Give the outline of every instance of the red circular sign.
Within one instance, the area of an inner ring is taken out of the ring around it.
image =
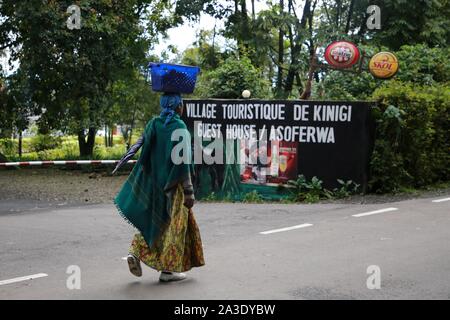
[[[325,58],[328,63],[332,66],[338,68],[349,68],[355,65],[359,61],[360,57],[360,52],[356,45],[350,42],[346,41],[337,41],[330,44],[327,48],[325,54]]]

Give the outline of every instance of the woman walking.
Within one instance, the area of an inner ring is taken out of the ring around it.
[[[142,276],[141,262],[161,273],[160,280],[164,282],[185,280],[185,273],[195,267],[200,267],[204,265],[203,249],[199,230],[194,217],[192,209],[194,202],[194,192],[192,182],[192,165],[188,163],[174,164],[171,153],[178,142],[172,142],[172,133],[176,130],[187,130],[186,126],[180,117],[183,113],[182,97],[178,94],[164,94],[161,98],[162,114],[148,123],[144,134],[121,161],[114,172],[129,160],[142,148],[142,152],[137,164],[115,200],[116,207],[122,216],[140,232],[135,236],[132,242],[129,255],[127,259],[130,271],[134,275],[138,277]],[[188,145],[184,150],[190,150],[190,140]]]

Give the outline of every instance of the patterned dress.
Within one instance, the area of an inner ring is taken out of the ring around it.
[[[173,196],[171,222],[160,238],[155,243],[150,249],[149,247],[141,234],[135,235],[129,252],[139,259],[148,266],[158,271],[177,272],[186,272],[195,267],[200,267],[205,265],[202,243],[199,230],[192,211],[188,209],[183,205],[185,196],[183,191],[183,187],[180,184]]]

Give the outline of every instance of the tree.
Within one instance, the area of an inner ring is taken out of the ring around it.
[[[130,148],[134,131],[139,123],[143,128],[147,122],[159,112],[159,99],[158,95],[152,91],[143,77],[137,72],[134,77],[126,80],[117,81],[112,87],[114,104],[106,116],[109,126],[116,124],[122,126],[122,133],[128,149]]]
[[[220,64],[227,57],[227,53],[220,52],[219,47],[215,43],[215,37],[216,35],[215,30],[210,31],[206,30],[201,30],[197,36],[197,41],[193,45],[193,47],[186,49],[183,53],[181,59],[181,63],[188,65],[192,65],[199,66],[202,71],[210,71],[216,69]]]
[[[251,64],[250,59],[244,56],[239,58],[234,57],[230,57],[215,70],[202,75],[196,93],[199,96],[203,98],[209,97],[210,98],[238,99],[241,98],[241,95],[244,90],[251,90],[253,98],[266,98],[270,97],[270,83],[261,77],[261,72]]]
[[[67,22],[69,15],[66,10],[74,1],[22,1],[4,0],[0,13],[4,20],[0,27],[0,49],[10,48],[13,59],[20,61],[20,71],[26,75],[32,102],[38,106],[40,118],[39,124],[42,131],[57,129],[78,135],[80,154],[83,158],[92,156],[97,129],[105,124],[103,116],[112,104],[112,87],[115,82],[133,77],[135,72],[145,66],[147,51],[167,29],[174,26],[181,21],[181,17],[173,13],[175,2],[169,1],[131,0],[127,1],[111,0],[82,0],[75,2],[81,9],[81,29],[68,29]]]
[[[448,18],[450,15],[450,0],[433,1],[411,0],[407,2],[407,10],[405,10],[405,2],[401,0],[378,0],[370,3],[378,5],[381,9],[382,15],[382,29],[378,31],[370,33],[373,42],[387,47],[393,50],[398,50],[401,46],[406,45],[425,44],[431,47],[438,46],[444,48],[448,46],[450,42],[450,30],[448,22]]]
[[[8,79],[8,95],[6,103],[6,107],[8,111],[11,131],[15,134],[17,133],[19,142],[18,145],[18,152],[19,158],[22,157],[22,139],[23,131],[25,131],[29,125],[29,120],[31,116],[33,116],[36,110],[36,106],[31,99],[31,89],[27,80],[27,75],[22,72],[22,70],[20,70]]]
[[[205,10],[206,6],[213,4],[218,5],[217,1],[194,1],[190,9],[195,7],[198,11],[203,5],[203,10],[218,18],[225,20],[225,29],[219,32],[236,43],[235,52],[237,57],[244,56],[250,58],[252,64],[261,71],[261,76],[271,81],[275,96],[282,98],[309,98],[317,85],[328,74],[335,74],[337,72],[315,68],[314,64],[324,60],[321,55],[328,44],[336,40],[349,40],[361,47],[384,48],[388,50],[397,50],[402,46],[408,44],[424,43],[431,47],[436,46],[444,48],[448,45],[449,29],[446,22],[450,11],[448,0],[440,1],[428,1],[416,0],[408,1],[408,11],[403,10],[406,1],[401,0],[372,1],[368,0],[307,0],[303,1],[291,0],[275,0],[268,3],[268,9],[257,14],[248,10],[246,1],[234,0],[232,1],[221,1],[216,10]],[[371,13],[366,11],[370,5],[378,5],[381,9],[382,30],[369,30],[367,24]],[[198,46],[194,46],[189,54],[194,54]],[[213,57],[221,56],[214,50]]]

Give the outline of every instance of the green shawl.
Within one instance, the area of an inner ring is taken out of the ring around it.
[[[165,127],[166,117],[158,117],[149,122],[145,130],[143,149],[138,162],[121,190],[114,201],[120,214],[141,233],[150,248],[170,223],[171,217],[171,198],[176,186],[190,177],[193,168],[191,164],[183,163],[178,165],[174,164],[171,158],[172,151],[179,141],[172,142],[172,133],[179,128],[184,130],[183,148],[189,152],[188,157],[191,161],[191,141],[185,124],[177,113]]]

